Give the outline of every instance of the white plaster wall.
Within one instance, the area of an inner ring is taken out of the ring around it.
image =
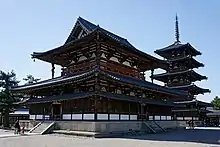
[[[137,115],[130,115],[130,120],[137,120]]]
[[[108,120],[108,114],[97,114],[97,119],[100,120]]]
[[[129,115],[120,115],[120,120],[129,120]]]
[[[153,120],[153,116],[149,116],[149,120]]]
[[[62,117],[64,120],[71,120],[71,114],[63,114]]]
[[[172,117],[171,116],[167,116],[167,120],[172,120]]]
[[[36,115],[36,119],[43,119],[43,115]]]
[[[72,114],[72,120],[82,120],[82,114]]]
[[[119,120],[119,114],[110,114],[110,120]]]
[[[155,120],[160,120],[160,116],[155,116]]]
[[[29,115],[29,119],[35,119],[35,115]]]
[[[84,114],[83,117],[84,120],[94,120],[95,119],[95,115],[93,114]]]

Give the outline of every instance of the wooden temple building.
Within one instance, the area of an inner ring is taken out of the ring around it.
[[[152,76],[156,79],[166,82],[169,87],[162,86],[146,81],[144,72],[158,68],[166,68],[166,60],[165,62],[154,57],[139,50],[132,45],[127,40],[108,31],[99,26],[79,17],[76,22],[69,36],[63,45],[53,49],[43,52],[33,52],[32,58],[41,60],[50,63],[52,67],[52,78],[32,84],[15,87],[11,89],[14,92],[21,93],[29,97],[23,104],[29,107],[30,119],[41,120],[70,120],[97,121],[101,120],[110,121],[135,121],[144,119],[151,120],[174,120],[172,111],[176,104],[172,102],[180,100],[184,98],[190,99],[184,88],[189,88],[183,86],[182,82],[197,90],[191,92],[190,96],[196,93],[204,92],[204,90],[193,85],[188,85],[193,81],[206,78],[190,70],[185,71],[185,68],[203,65],[194,60],[191,56],[199,53],[189,45],[183,45],[176,43],[170,47],[173,52],[174,48],[178,47],[178,53],[185,56],[176,62],[172,62],[179,65],[184,64],[177,73],[182,77],[181,85],[175,82],[173,85],[178,86],[182,86],[183,90],[175,88],[170,88],[172,84],[167,77],[172,77],[173,71],[169,70],[167,74]],[[62,66],[62,71],[60,77],[54,77],[55,65]],[[161,55],[167,57],[171,60],[168,56],[172,55],[169,49],[165,49],[168,51],[156,51]],[[186,74],[191,79],[184,79]],[[187,64],[192,61],[195,64]],[[185,50],[182,52],[182,47]]]
[[[200,101],[196,99],[196,95],[201,94],[208,93],[211,91],[208,89],[204,89],[199,87],[194,84],[194,82],[208,79],[207,77],[200,74],[193,70],[195,68],[204,67],[204,64],[197,61],[194,57],[202,54],[193,47],[190,43],[182,44],[179,39],[178,17],[176,15],[176,24],[175,22],[176,30],[176,40],[173,44],[161,49],[156,50],[155,53],[164,58],[167,63],[166,69],[166,73],[156,74],[151,76],[151,78],[160,81],[164,82],[166,87],[177,90],[183,90],[187,92],[189,96],[183,98],[182,100],[178,100],[174,102],[177,105],[173,111],[176,116],[178,120],[203,120],[206,115],[207,111],[206,112],[206,107],[211,106],[211,104]]]

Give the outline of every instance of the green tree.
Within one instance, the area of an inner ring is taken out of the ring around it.
[[[0,108],[1,116],[3,116],[3,123],[4,127],[8,127],[9,125],[9,114],[10,112],[13,108],[13,102],[17,101],[16,100],[15,95],[14,95],[10,92],[10,88],[11,88],[18,85],[19,81],[17,81],[16,76],[16,75],[13,71],[6,73],[2,71],[0,71],[0,88],[2,89],[0,93]]]
[[[214,109],[220,109],[220,97],[216,96],[211,102],[212,105],[213,103]]]
[[[31,75],[27,75],[27,77],[22,79],[24,80],[28,83],[25,84],[32,84],[37,82],[41,79],[35,78]]]

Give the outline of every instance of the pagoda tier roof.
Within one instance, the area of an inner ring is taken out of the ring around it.
[[[197,86],[193,84],[189,85],[180,86],[170,87],[173,89],[178,89],[186,91],[190,91],[188,92],[195,95],[201,94],[208,93],[212,92],[208,89],[204,89]]]
[[[212,107],[213,105],[211,103],[205,102],[195,99],[187,101],[177,101],[173,103],[180,105],[194,104],[202,106]]]
[[[199,112],[197,111],[202,112],[210,112],[208,111],[203,109],[191,108],[178,108],[180,107],[173,109],[172,112]]]
[[[187,67],[192,68],[204,67],[204,64],[199,62],[192,57],[190,56],[184,56],[186,57],[182,57],[174,59],[168,60],[168,62],[177,62],[188,61],[188,63]]]
[[[159,74],[151,76],[152,78],[163,82],[167,82],[169,79],[169,77],[181,76],[185,76],[189,78],[188,79],[192,82],[194,82],[198,80],[203,80],[208,78],[205,76],[203,76],[199,74],[193,70],[187,70],[185,71],[176,72],[168,73],[169,72],[165,73]]]
[[[100,27],[99,25],[96,25],[80,17],[79,17],[76,22],[69,36],[64,44],[62,46],[43,52],[35,52],[32,54],[32,58],[36,58],[50,63],[54,63],[60,65],[62,64],[57,62],[51,57],[59,56],[60,53],[69,52],[67,51],[71,52],[73,50],[73,46],[77,45],[87,42],[89,43],[91,40],[91,36],[93,36],[98,32],[99,32],[107,38],[117,43],[121,46],[125,47],[128,50],[137,54],[148,60],[159,63],[158,64],[157,67],[158,68],[162,66],[163,68],[163,63],[165,63],[164,61],[156,58],[146,53],[139,50],[132,45],[128,40],[117,35]],[[82,28],[86,33],[87,34],[82,37],[78,38],[74,37],[77,33],[77,29],[78,27]]]
[[[192,53],[190,53],[192,56],[201,55],[201,54],[202,53],[197,50],[189,43],[184,44],[178,43],[177,44],[176,42],[166,47],[161,49],[158,49],[154,52],[157,54],[163,57],[167,57],[167,55],[171,55],[173,50],[181,50],[185,49],[190,51]]]
[[[78,74],[79,75],[75,75],[68,77],[60,77],[48,80],[42,81],[37,83],[15,87],[10,90],[15,91],[21,91],[19,92],[30,90],[34,90],[41,89],[53,86],[65,85],[66,84],[84,80],[89,78],[90,77],[94,76],[94,73],[100,73],[100,75],[102,75],[111,79],[112,80],[118,81],[124,83],[130,84],[135,86],[147,88],[150,90],[158,92],[165,93],[173,95],[182,96],[186,96],[187,94],[186,92],[179,90],[171,89],[164,86],[162,86],[148,82],[148,81],[141,80],[127,76],[117,74],[101,70],[98,67],[94,69],[87,72]]]
[[[220,117],[220,110],[207,110],[210,112],[206,114],[208,118],[209,117]]]
[[[84,98],[86,98],[94,96],[99,96],[104,97],[110,99],[126,101],[135,102],[145,104],[161,105],[166,106],[174,106],[174,103],[169,101],[158,100],[150,99],[146,99],[133,96],[130,96],[118,94],[107,92],[78,92],[76,93],[72,93],[63,95],[51,96],[40,98],[31,98],[25,101],[24,103],[26,104],[43,103],[56,101],[69,100]]]

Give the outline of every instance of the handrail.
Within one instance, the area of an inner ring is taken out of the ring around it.
[[[167,131],[163,128],[157,123],[155,122],[157,121],[153,121],[159,128],[165,132]]]
[[[154,133],[156,133],[156,131],[151,127],[150,126],[147,122],[142,122]]]
[[[31,129],[28,133],[31,133],[44,122],[42,121],[40,122]]]
[[[53,121],[50,125],[41,132],[42,135],[50,128],[55,124],[55,121]]]

